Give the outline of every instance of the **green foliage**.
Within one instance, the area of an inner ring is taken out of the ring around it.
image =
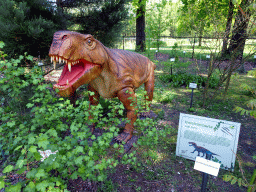
[[[117,166],[117,155],[123,151],[122,146],[118,145],[113,148],[117,148],[115,154],[109,155],[109,144],[112,138],[117,135],[119,130],[116,126],[121,122],[116,116],[117,112],[122,115],[123,106],[114,101],[110,101],[108,117],[102,118],[102,106],[92,106],[89,111],[89,102],[84,100],[77,102],[78,106],[76,109],[71,105],[69,100],[53,97],[54,93],[50,85],[44,84],[42,76],[37,66],[27,71],[17,65],[23,57],[22,55],[19,59],[15,59],[0,61],[0,66],[3,77],[0,80],[1,101],[4,102],[0,109],[0,148],[2,152],[1,158],[5,161],[4,172],[5,176],[1,177],[0,184],[1,188],[5,187],[7,191],[19,191],[22,189],[26,191],[45,191],[53,189],[59,191],[66,188],[66,184],[65,179],[76,179],[79,175],[83,180],[88,179],[96,181],[102,181],[106,179],[105,169]],[[16,172],[19,174],[25,174],[26,180],[11,187],[8,177],[9,172]],[[89,125],[96,123],[96,127],[103,128],[104,133],[96,138],[90,131]],[[42,162],[40,162],[41,157],[38,150],[45,151],[43,150],[59,151],[55,154],[51,155]],[[28,87],[31,92],[30,96],[21,101]],[[19,78],[21,73],[25,76],[25,80]],[[20,109],[14,110],[17,105]],[[93,118],[89,119],[91,113]],[[128,159],[129,162],[134,160]]]
[[[157,41],[154,41],[150,43],[150,48],[155,48],[162,47],[166,47],[167,45],[167,43],[163,41],[159,41],[161,40]]]
[[[250,86],[246,84],[243,84],[240,86],[243,93],[244,94],[253,98],[247,102],[246,102],[248,109],[244,109],[244,108],[238,106],[233,109],[237,112],[240,112],[241,115],[245,115],[243,114],[249,115],[253,117],[256,117],[256,87],[250,87]]]
[[[178,24],[177,33],[180,35],[184,35],[203,36],[204,34],[209,35],[220,35],[220,32],[224,31],[226,23],[222,21],[226,21],[225,15],[226,16],[227,15],[229,6],[228,5],[228,1],[216,1],[212,0],[208,1],[196,1],[182,0],[183,5],[180,9],[180,14],[178,18]]]
[[[252,70],[247,72],[249,73],[246,75],[251,76],[252,76],[256,78],[256,70]]]
[[[239,186],[243,186],[241,185],[246,186],[247,186],[243,179],[242,178],[238,178],[232,175],[224,175],[223,180],[227,182],[230,181],[233,186],[236,182],[237,182]]]
[[[123,21],[127,18],[128,14],[128,9],[126,8],[127,0],[112,0],[108,1],[96,1],[89,6],[86,4],[82,6],[83,10],[77,15],[85,19],[80,19],[75,22],[80,25],[83,30],[82,32],[93,35],[100,41],[105,45],[109,47],[113,47],[116,41],[117,41],[121,34],[122,29],[124,25]]]
[[[3,176],[0,177],[0,188],[5,188],[6,191],[61,191],[67,189],[67,180],[81,177],[83,180],[88,179],[94,181],[103,181],[107,178],[106,169],[115,167],[119,164],[117,157],[124,152],[123,145],[114,144],[112,148],[109,144],[113,137],[118,135],[119,130],[116,126],[121,123],[120,118],[124,120],[123,112],[124,108],[120,102],[114,99],[109,101],[105,105],[108,109],[107,117],[102,115],[103,109],[101,105],[93,106],[89,109],[89,102],[84,99],[77,101],[77,107],[75,108],[71,105],[69,100],[55,97],[55,92],[50,85],[43,82],[43,78],[38,66],[28,69],[17,66],[23,57],[31,60],[31,56],[20,56],[19,59],[1,60],[0,65],[1,72],[0,87],[1,103],[3,102],[0,108],[0,147],[1,153],[0,158],[5,162],[3,166]],[[149,143],[156,147],[159,141],[158,137],[162,137],[166,134],[153,128],[155,124],[152,119],[148,119],[143,120],[139,119],[134,123],[140,132],[146,129],[145,136],[141,138],[139,143]],[[122,159],[122,163],[135,165],[136,161],[135,152],[127,155]],[[11,185],[9,176],[11,174],[22,174],[26,179],[19,181],[16,185]],[[90,125],[95,124],[97,128],[103,129],[102,135],[97,137],[90,132]],[[41,161],[42,157],[38,151],[43,151],[50,150],[55,153]],[[138,109],[145,105],[144,99],[138,98]],[[113,185],[103,187],[111,190]],[[20,78],[22,73],[23,79]],[[18,106],[18,110],[14,108]],[[92,114],[92,118],[88,117]]]
[[[27,0],[23,1],[19,0],[0,0],[0,26],[1,30],[0,37],[1,40],[5,40],[6,45],[4,51],[8,54],[9,58],[16,58],[25,52],[36,57],[40,54],[42,58],[47,55],[50,47],[53,34],[56,30],[65,29],[68,24],[67,20],[67,16],[58,9],[54,8],[47,0]]]
[[[169,2],[165,0],[160,0],[162,1],[152,3],[152,4],[147,5],[151,8],[147,11],[146,23],[147,23],[146,29],[147,39],[148,40],[147,45],[149,49],[152,47],[156,47],[159,51],[159,47],[162,45],[162,41],[159,41],[160,37],[164,31],[166,31],[169,25],[170,21],[169,12],[165,9]],[[149,39],[157,39],[157,41],[152,42],[154,43],[149,42],[152,41]]]
[[[186,86],[186,87],[190,85],[188,84],[194,82],[196,83],[198,87],[204,86],[207,80],[207,78],[206,77],[198,76],[190,74],[182,73],[177,73],[177,74],[170,75],[172,74],[167,74],[159,76],[160,80],[164,82],[165,83],[171,83],[171,86],[175,87]],[[218,79],[214,78],[210,78],[209,84],[209,88],[214,88],[216,87],[218,83]]]
[[[247,102],[246,102],[248,109],[244,109],[244,108],[238,106],[234,108],[235,111],[240,113],[242,115],[247,114],[245,115],[249,115],[255,118],[256,118],[256,87],[252,87],[244,83],[240,87],[242,91],[242,93],[252,98],[252,99]],[[250,76],[256,77],[256,75],[255,70],[251,70],[253,71],[249,71],[248,74]]]

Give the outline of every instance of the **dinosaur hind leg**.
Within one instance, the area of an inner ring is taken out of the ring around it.
[[[149,79],[145,84],[145,89],[147,93],[147,95],[145,97],[147,96],[147,98],[144,98],[148,101],[152,101],[153,97],[154,85],[155,80],[154,79],[154,71],[152,71],[149,77]],[[149,106],[150,108],[150,105]]]
[[[150,113],[151,114],[149,110],[150,106],[151,106],[151,102],[153,98],[154,84],[154,71],[152,72],[151,73],[147,82],[145,82],[145,89],[147,93],[145,96],[145,104],[143,105],[145,110],[147,111],[141,113],[142,117],[144,116],[145,117],[150,117]]]
[[[134,127],[133,125],[137,118],[137,115],[135,110],[137,109],[136,97],[134,91],[130,86],[119,91],[117,95],[119,100],[123,103],[124,106],[127,111],[127,119],[131,121],[125,125],[125,130],[114,139],[117,143],[121,143],[122,141],[126,142],[130,139],[131,139],[133,133]]]

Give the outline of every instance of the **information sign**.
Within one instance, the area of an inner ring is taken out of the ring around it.
[[[170,61],[173,62],[175,61],[175,58],[171,58]]]
[[[197,84],[195,83],[190,83],[189,85],[189,89],[190,88],[194,89],[197,88]]]
[[[40,62],[39,61],[38,66],[42,66],[43,64],[44,63]]]
[[[210,55],[206,55],[206,58],[209,59],[210,57]]]
[[[212,161],[216,162],[221,164],[222,169],[230,170],[234,170],[235,161],[236,157],[237,147],[241,124],[229,121],[222,120],[203,117],[192,115],[185,114],[181,113],[179,121],[179,127],[177,140],[176,155],[181,156],[188,159],[195,160],[197,156],[205,158],[207,153],[212,155]]]

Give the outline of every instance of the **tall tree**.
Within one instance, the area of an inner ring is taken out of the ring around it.
[[[168,2],[165,0],[161,0],[161,1],[152,3],[147,5],[146,22],[146,26],[147,38],[157,39],[157,48],[159,51],[160,41],[159,40],[163,32],[165,32],[170,25],[170,16],[166,9]]]
[[[3,50],[11,57],[19,56],[25,52],[34,56],[38,56],[39,53],[42,57],[48,55],[49,48],[50,46],[53,33],[57,30],[66,29],[68,24],[67,19],[67,15],[61,13],[56,9],[46,0],[0,0],[0,27],[1,31],[0,36],[0,40],[4,41],[6,45]]]
[[[128,16],[128,10],[126,6],[128,1],[126,0],[107,0],[109,1],[101,0],[96,1],[90,0],[92,1],[85,1],[79,4],[78,10],[79,9],[78,13],[74,14],[73,17],[74,17],[73,21],[82,28],[81,32],[91,34],[93,35],[105,45],[108,46],[113,47],[115,43],[121,35],[122,29],[124,26],[124,21]]]
[[[224,34],[223,41],[222,51],[221,53],[222,57],[225,55],[227,51],[228,41],[230,33],[232,22],[234,10],[234,5],[232,1],[233,0],[230,0],[229,3],[229,9],[227,18],[226,29]]]
[[[146,0],[134,0],[133,3],[133,5],[137,8],[136,13],[136,48],[135,50],[140,52],[144,52],[146,50],[146,46],[145,41],[146,40],[145,33],[145,20],[146,4]]]
[[[251,9],[249,9],[249,7],[253,2],[255,0],[242,0],[242,1],[238,7],[238,11],[236,17],[232,32],[232,35],[229,46],[227,50],[227,54],[230,55],[234,56],[237,59],[242,60],[243,56],[243,53],[246,39],[248,36],[247,30],[250,19],[251,13]]]
[[[228,0],[198,0],[200,1],[192,0],[182,0],[183,4],[180,10],[179,22],[178,31],[180,35],[191,35],[199,37],[199,44],[200,46],[203,35],[207,35],[219,38],[221,30],[223,30],[224,26],[223,20],[228,12]]]

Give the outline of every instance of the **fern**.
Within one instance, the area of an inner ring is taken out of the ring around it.
[[[252,110],[256,108],[256,99],[253,99],[249,101],[247,105],[247,106],[251,108]]]

